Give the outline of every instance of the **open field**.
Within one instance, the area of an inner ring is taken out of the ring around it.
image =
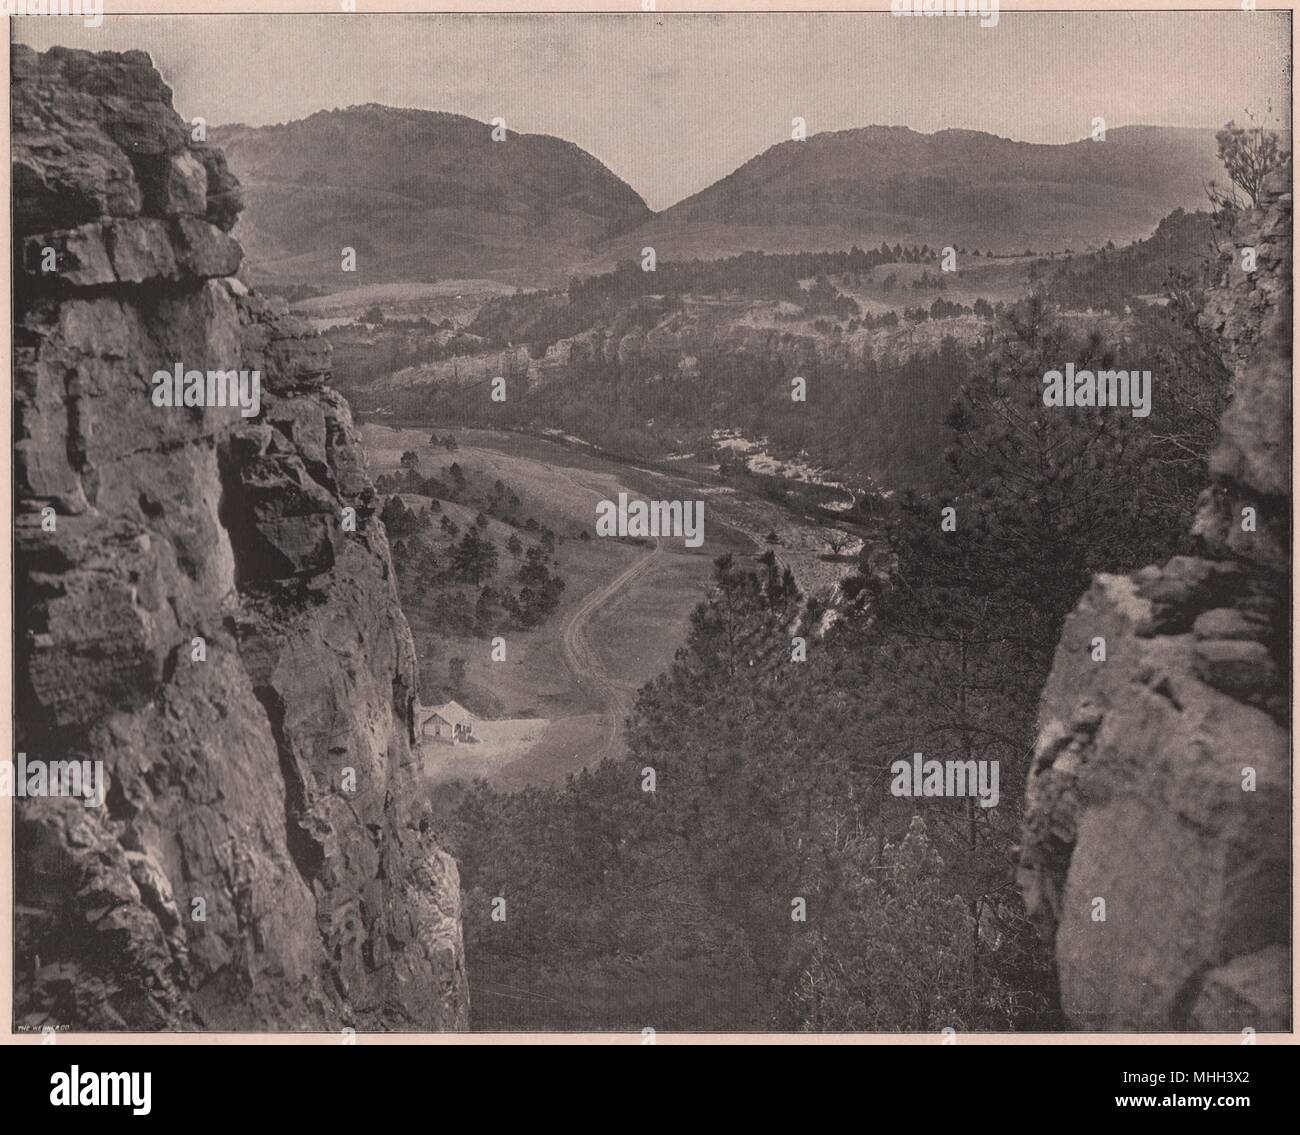
[[[325,331],[338,324],[364,318],[373,308],[378,307],[386,319],[410,320],[425,318],[437,322],[447,318],[457,325],[469,322],[484,302],[495,296],[514,294],[520,289],[495,281],[483,279],[454,279],[432,282],[405,281],[401,282],[366,283],[316,296],[295,300],[292,309],[319,331]]]
[[[426,609],[407,610],[420,660],[422,704],[430,705],[454,698],[484,720],[484,743],[453,746],[428,742],[421,749],[431,784],[481,777],[506,790],[556,781],[625,750],[622,730],[639,688],[669,666],[686,637],[689,614],[708,592],[715,557],[727,552],[750,564],[769,546],[764,537],[774,531],[780,542],[771,546],[806,594],[831,588],[846,568],[826,558],[828,526],[781,505],[719,482],[710,466],[686,459],[656,469],[620,464],[573,439],[567,443],[516,432],[442,427],[406,430],[366,423],[361,432],[373,474],[397,470],[402,451],[415,450],[424,475],[438,474],[457,461],[472,482],[501,480],[521,497],[520,513],[555,531],[557,568],[566,585],[559,608],[537,629],[507,633],[506,659],[493,661],[491,640],[449,634]],[[657,541],[580,537],[593,531],[597,501],[616,498],[620,491],[645,499],[705,501],[704,545],[693,550],[671,536]],[[499,580],[511,577],[520,562],[504,548],[514,528],[490,518],[485,534],[501,550]],[[443,501],[442,512],[463,527],[472,522],[475,509]],[[449,682],[451,658],[465,659],[464,679],[458,687]],[[430,433],[457,438],[456,452],[429,445]]]
[[[622,721],[638,688],[666,667],[685,637],[688,615],[707,589],[713,558],[725,552],[749,554],[754,546],[729,525],[711,523],[712,501],[706,504],[705,543],[698,549],[685,549],[682,539],[664,538],[657,547],[638,540],[579,538],[594,527],[596,502],[625,493],[663,500],[690,493],[687,481],[665,489],[654,475],[622,467],[591,453],[524,435],[487,430],[438,429],[439,436],[454,434],[459,447],[453,455],[429,445],[429,430],[401,430],[367,424],[361,429],[373,474],[395,471],[403,450],[416,450],[426,476],[457,462],[471,478],[500,479],[522,497],[521,515],[534,518],[557,534],[556,556],[566,587],[558,610],[538,629],[508,633],[506,660],[492,661],[490,640],[447,636],[421,610],[408,611],[421,663],[422,702],[429,705],[452,696],[488,722],[485,732],[499,731],[499,744],[425,745],[426,768],[433,782],[480,775],[503,787],[559,780],[591,763],[623,753]],[[514,561],[503,547],[512,529],[492,519],[486,535],[501,548],[501,575],[513,571]],[[465,680],[458,690],[446,685],[449,659],[465,658]],[[444,502],[443,512],[462,524],[472,518],[472,510]]]
[[[482,723],[476,730],[475,741],[454,744],[422,737],[419,747],[425,770],[432,783],[439,783],[448,780],[495,776],[535,749],[552,723],[544,718],[517,718]]]

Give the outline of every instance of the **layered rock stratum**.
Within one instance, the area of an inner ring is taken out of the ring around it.
[[[1290,860],[1292,196],[1290,167],[1273,175],[1255,208],[1239,210],[1223,243],[1220,284],[1210,294],[1203,321],[1219,338],[1235,382],[1210,462],[1211,483],[1202,496],[1186,554],[1128,576],[1098,576],[1067,622],[1041,702],[1037,748],[1029,781],[1020,880],[1028,907],[1052,942],[1063,1011],[1070,1024],[1087,1029],[1286,1030],[1291,1020]],[[1105,638],[1106,661],[1093,661],[1093,639]]]
[[[328,387],[328,345],[235,278],[242,250],[229,233],[241,209],[240,190],[219,150],[205,146],[172,108],[171,93],[145,54],[17,48],[12,53],[15,258],[16,746],[29,759],[102,761],[108,790],[102,808],[55,797],[16,800],[15,1020],[19,1027],[106,1030],[464,1028],[468,1016],[455,862],[420,830],[419,771],[412,747],[417,696],[414,645],[396,596],[388,542],[346,401]],[[180,364],[187,370],[258,369],[261,413],[247,418],[236,408],[154,406],[151,376]]]

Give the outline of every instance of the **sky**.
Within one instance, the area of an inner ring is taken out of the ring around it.
[[[1216,127],[1252,112],[1274,126],[1290,121],[1290,14],[1231,10],[1223,12],[1001,13],[997,27],[983,28],[972,18],[898,18],[887,13],[539,15],[106,16],[100,28],[86,28],[78,18],[20,18],[14,22],[16,40],[40,49],[56,44],[94,49],[146,49],[173,89],[182,116],[258,125],[295,120],[320,110],[370,102],[454,112],[485,121],[501,116],[510,130],[561,136],[595,155],[658,211],[704,188],[772,145],[790,139],[792,118],[804,118],[809,134],[872,125],[903,125],[925,133],[953,127],[980,130],[1023,141],[1061,143],[1086,137],[1098,115],[1111,127],[1140,124]]]

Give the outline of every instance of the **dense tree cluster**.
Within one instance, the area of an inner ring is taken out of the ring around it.
[[[556,534],[532,517],[521,519],[522,502],[517,492],[497,478],[488,488],[454,462],[438,477],[422,477],[418,472],[419,454],[406,450],[399,462],[402,472],[377,477],[376,488],[389,495],[380,514],[390,536],[400,597],[408,616],[419,626],[427,614],[440,635],[488,635],[503,629],[529,629],[539,626],[557,608],[566,584],[555,567]],[[461,525],[444,512],[443,501],[479,509],[469,524]],[[505,542],[506,559],[489,534],[491,518],[514,528]],[[458,448],[452,434],[430,440],[452,452]],[[536,538],[537,542],[525,547],[520,532]],[[424,498],[425,504],[408,505],[407,497]]]
[[[1066,358],[1084,366],[1124,365],[1097,331],[1078,331],[1038,295],[1004,312],[979,352],[949,359],[966,376],[947,391],[939,466],[929,489],[901,495],[844,587],[845,605],[825,634],[770,550],[750,569],[724,556],[674,665],[642,690],[629,726],[631,758],[575,777],[565,787],[505,796],[475,785],[443,820],[472,896],[510,893],[519,916],[500,926],[467,921],[471,969],[489,989],[478,1002],[483,1024],[631,1027],[652,1019],[674,1027],[921,1030],[1050,1027],[1055,1024],[1044,956],[1019,904],[1010,869],[1040,690],[1064,619],[1093,571],[1132,569],[1176,551],[1186,531],[1229,379],[1195,320],[1196,294],[1187,291],[1138,321],[1125,352],[1160,375],[1151,418],[1043,406],[1040,376]],[[892,763],[920,751],[928,759],[998,761],[999,806],[982,808],[973,798],[914,800],[891,792]],[[590,1011],[573,994],[595,970],[616,995]],[[502,987],[540,991],[524,1006],[489,992]],[[687,998],[687,984],[718,990],[718,997]],[[807,661],[791,660],[796,637],[808,640]],[[954,508],[955,531],[940,525],[943,508]],[[646,770],[653,770],[655,791],[643,791]]]
[[[1084,255],[1071,256],[1047,270],[1040,289],[1050,301],[1066,310],[1091,310],[1121,313],[1163,298],[1170,285],[1171,272],[1203,286],[1212,257],[1212,227],[1209,213],[1176,210],[1162,220],[1151,237],[1118,250],[1108,248]]]
[[[878,249],[815,253],[771,254],[752,252],[718,260],[660,261],[653,272],[643,271],[639,261],[625,262],[609,273],[572,279],[566,292],[540,292],[494,299],[485,304],[467,330],[494,347],[525,343],[536,358],[552,344],[598,327],[618,336],[638,327],[648,329],[691,296],[758,298],[792,302],[811,315],[833,315],[842,320],[858,313],[856,303],[833,287],[829,277],[860,278],[881,264],[930,261],[936,255],[930,248],[882,244]]]

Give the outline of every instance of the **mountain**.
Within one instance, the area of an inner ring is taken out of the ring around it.
[[[550,136],[511,133],[494,143],[491,125],[453,114],[365,104],[276,126],[215,128],[211,133],[243,185],[246,208],[235,234],[246,250],[254,281],[306,281],[329,292],[364,283],[482,279],[533,286],[562,284],[572,273],[602,271],[652,245],[661,259],[714,258],[748,251],[803,252],[902,242],[999,252],[1084,250],[1148,237],[1168,212],[1204,206],[1206,181],[1224,179],[1212,129],[1137,126],[1110,128],[1104,140],[1045,146],[957,128],[925,135],[904,127],[870,126],[776,144],[719,181],[656,216],[634,190],[576,145]],[[357,272],[339,270],[344,246],[357,251]]]
[[[833,249],[888,241],[974,248],[1001,252],[1082,250],[1112,240],[1121,244],[1150,234],[1162,217],[1177,207],[1192,209],[1205,204],[1204,181],[1226,179],[1217,157],[1213,130],[1138,126],[1110,129],[1102,142],[1087,140],[1057,146],[1019,142],[976,131],[951,129],[925,135],[903,127],[871,126],[777,144],[711,186],[663,212],[625,238],[607,243],[606,260],[626,259],[651,244],[660,258],[715,257],[753,249],[775,252]]]
[[[401,280],[431,281],[491,276],[512,283],[562,282],[572,268],[591,258],[593,243],[645,220],[652,214],[638,194],[580,147],[555,137],[508,132],[502,141],[492,141],[493,126],[454,114],[368,104],[314,114],[305,119],[266,127],[226,126],[210,131],[243,186],[247,209],[235,233],[246,249],[254,279],[308,281],[332,291],[350,285]],[[341,249],[356,249],[356,273],[341,272]]]

